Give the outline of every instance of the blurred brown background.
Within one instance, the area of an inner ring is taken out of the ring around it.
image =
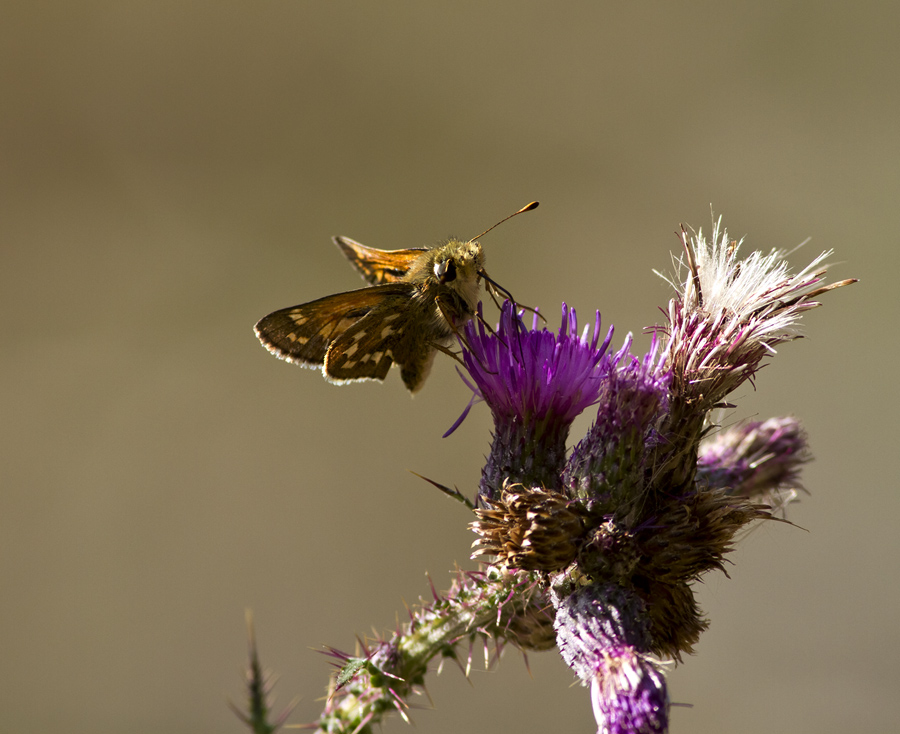
[[[280,673],[279,702],[302,696],[293,723],[316,717],[330,666],[314,649],[325,643],[352,650],[355,634],[394,626],[395,615],[427,590],[426,571],[445,589],[454,561],[469,567],[467,514],[406,470],[473,491],[489,441],[490,417],[482,405],[450,439],[440,438],[470,397],[448,360],[440,358],[424,391],[411,400],[394,373],[386,384],[328,385],[318,374],[277,361],[259,346],[250,327],[268,311],[363,285],[329,240],[339,233],[382,248],[421,246],[451,235],[469,238],[534,198],[543,206],[484,237],[489,273],[523,300],[555,316],[564,299],[586,319],[595,307],[624,334],[659,321],[670,291],[651,269],[669,270],[680,222],[709,230],[711,205],[749,249],[808,245],[791,259],[799,267],[824,249],[835,248],[833,279],[858,276],[863,283],[831,295],[804,322],[808,339],[785,346],[752,387],[735,397],[738,417],[796,414],[805,421],[817,460],[804,474],[811,494],[789,513],[806,531],[775,523],[755,529],[734,554],[730,577],[712,575],[698,591],[713,624],[694,655],[671,674],[672,716],[672,732],[887,732],[896,727],[898,550],[896,338],[900,170],[900,6],[890,3],[495,3],[119,2],[6,2],[0,32],[0,200],[3,452],[0,527],[0,732],[241,732],[224,699],[243,700],[244,608],[254,609],[263,664]],[[413,712],[419,732],[594,731],[588,696],[554,652],[531,655],[531,677],[512,649],[494,672],[474,671],[471,688],[454,669],[428,681],[436,709]]]

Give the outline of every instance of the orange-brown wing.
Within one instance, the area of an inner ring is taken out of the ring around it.
[[[378,285],[401,281],[408,272],[415,261],[428,251],[427,248],[418,248],[388,251],[367,247],[349,238],[337,236],[332,239],[351,263],[362,275],[365,280],[372,285]]]
[[[355,324],[377,308],[396,299],[411,299],[413,286],[403,283],[390,283],[332,295],[307,303],[273,312],[262,319],[255,325],[255,332],[266,349],[281,359],[307,367],[318,367],[322,365],[330,345]]]

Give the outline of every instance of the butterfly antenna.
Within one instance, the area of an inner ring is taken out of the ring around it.
[[[488,287],[487,290],[498,309],[502,308],[496,297],[496,292],[502,293],[507,298],[514,304],[521,306],[511,293],[489,277],[483,269],[478,273],[485,281]],[[476,240],[483,236],[504,222],[519,214],[536,209],[539,205],[539,201],[533,201],[528,204],[517,211],[501,220],[471,240],[472,241]],[[546,318],[535,309],[527,306],[522,306],[525,310],[537,314],[546,324]]]
[[[533,201],[526,205],[516,212],[506,217],[490,227],[480,234],[470,240],[470,242],[478,239],[508,220],[517,215],[537,208],[539,205],[539,201]]]

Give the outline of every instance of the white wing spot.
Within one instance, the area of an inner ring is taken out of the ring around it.
[[[394,320],[400,316],[402,314],[398,313],[392,313],[394,314],[389,314],[383,317],[383,322],[390,322]]]
[[[366,331],[360,331],[353,335],[353,341],[356,342],[361,341],[364,336],[366,335]]]
[[[371,358],[374,362],[380,362],[384,354],[384,352],[378,351],[380,352],[375,352],[368,355],[367,356]]]
[[[358,344],[354,342],[345,352],[345,356],[349,358],[350,357],[358,350]]]
[[[348,329],[356,323],[358,319],[348,318],[344,318],[337,324],[337,331],[340,332],[344,331]]]
[[[295,333],[292,332],[287,335],[287,337],[292,343],[296,343],[301,345],[305,345],[309,340],[309,338],[304,336],[299,336]]]
[[[383,339],[392,334],[396,332],[390,325],[383,327],[380,333],[380,338]]]

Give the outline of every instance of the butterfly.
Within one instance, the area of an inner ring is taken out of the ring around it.
[[[488,277],[484,269],[485,253],[476,238],[465,242],[453,239],[434,248],[416,248],[390,251],[371,248],[345,237],[335,237],[333,241],[370,286],[336,294],[268,314],[255,325],[255,333],[265,348],[281,359],[310,368],[320,368],[328,381],[339,384],[359,380],[385,380],[392,364],[397,363],[404,384],[412,394],[420,389],[429,373],[437,350],[448,351],[446,346],[466,322],[475,316],[482,279],[490,292],[508,293]],[[509,217],[536,208],[539,202],[532,202]]]

